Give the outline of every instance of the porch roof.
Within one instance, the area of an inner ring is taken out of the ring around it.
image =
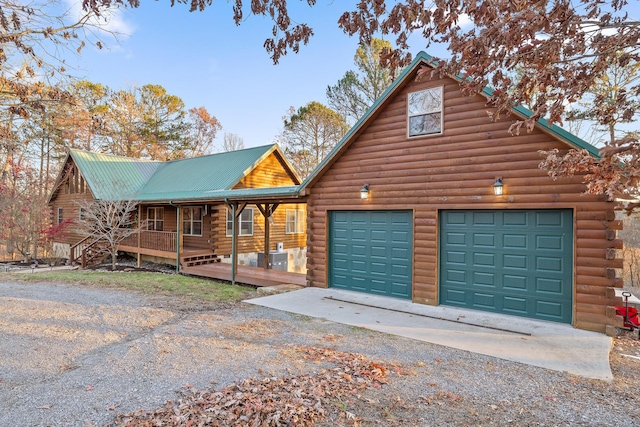
[[[171,202],[176,203],[206,201],[223,201],[227,200],[234,201],[268,200],[289,199],[294,199],[298,198],[300,186],[296,186],[259,188],[250,188],[231,190],[213,190],[197,192],[176,191],[171,193],[153,194],[144,194],[137,196],[135,200],[142,202],[163,202],[167,203]]]

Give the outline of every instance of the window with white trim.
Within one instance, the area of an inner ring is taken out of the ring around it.
[[[147,210],[147,229],[155,231],[163,231],[164,227],[164,207],[148,207]]]
[[[63,208],[59,207],[61,208],[57,208],[57,224],[61,224],[63,221]]]
[[[253,208],[245,208],[238,219],[238,236],[253,236],[253,226],[254,212]],[[227,208],[226,235],[228,236],[232,236],[233,218],[232,211]]]
[[[203,212],[202,207],[196,206],[191,207],[182,207],[182,213],[183,235],[188,236],[202,236]]]
[[[304,222],[305,214],[304,210],[300,209],[286,209],[286,234],[300,234],[304,232]]]
[[[414,92],[408,94],[408,136],[411,137],[437,134],[441,134],[443,126],[442,121],[443,91],[443,87],[433,87],[422,91]]]

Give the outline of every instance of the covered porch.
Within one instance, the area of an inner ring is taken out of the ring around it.
[[[230,263],[214,263],[195,266],[182,267],[181,272],[183,274],[222,280],[232,282],[262,287],[290,284],[301,286],[306,286],[306,274],[289,272],[240,265],[236,266],[235,279],[232,277],[233,267]]]

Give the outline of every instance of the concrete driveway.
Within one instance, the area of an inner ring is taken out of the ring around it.
[[[443,306],[436,307],[413,303],[409,301],[335,289],[306,288],[294,291],[244,301],[249,303],[369,329],[522,363],[590,378],[609,381],[613,379],[609,362],[612,339],[603,334],[579,330],[568,325]]]

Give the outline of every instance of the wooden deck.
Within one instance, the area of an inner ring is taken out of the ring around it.
[[[306,275],[301,273],[294,273],[275,270],[265,270],[264,268],[243,266],[237,266],[235,281],[238,283],[262,287],[267,286],[273,286],[285,284],[292,284],[302,286],[306,286]],[[231,281],[231,264],[225,263],[213,263],[203,265],[181,268],[181,273],[188,275]]]

